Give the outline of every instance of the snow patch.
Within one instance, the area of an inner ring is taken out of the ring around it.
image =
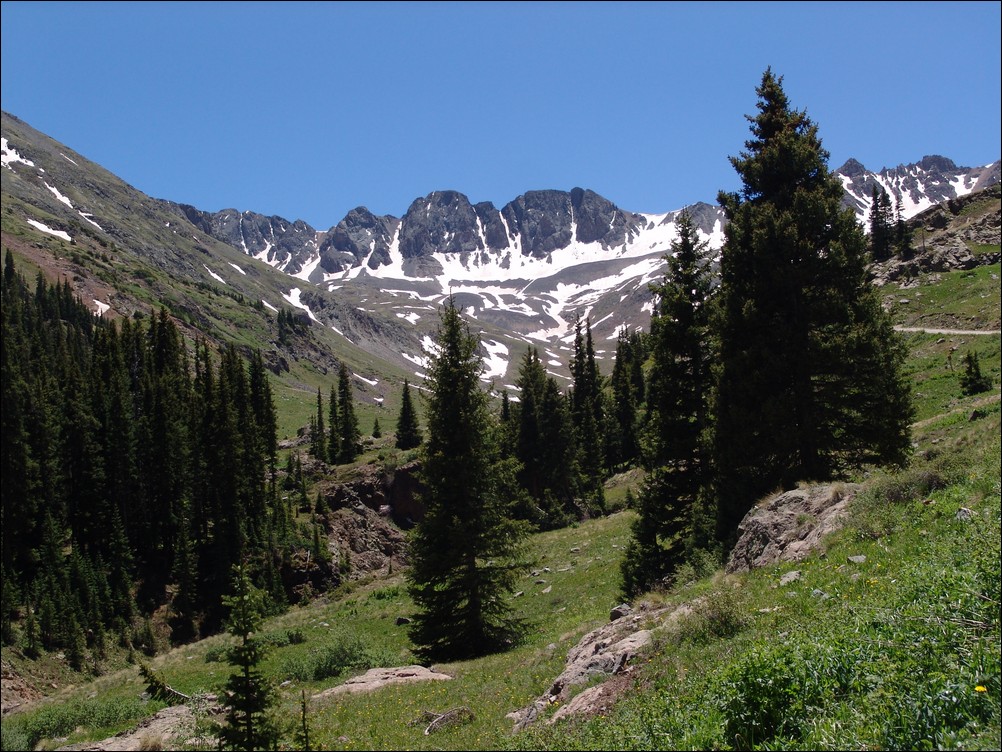
[[[91,224],[103,232],[104,232],[103,228],[95,221],[91,217],[94,215],[82,211],[78,211],[78,213],[83,219]]]
[[[240,268],[237,264],[230,262],[230,266],[232,266],[235,270],[241,274],[246,276],[246,272]]]
[[[320,324],[320,322],[307,305],[301,302],[300,297],[303,291],[297,287],[291,289],[288,295],[284,294],[281,296],[294,307],[299,308],[307,312],[310,319]]]
[[[56,188],[50,185],[46,182],[42,181],[48,190],[53,193],[58,200],[63,203],[68,207],[72,209],[74,208],[69,198],[64,195]]]
[[[359,379],[361,381],[373,386],[377,385],[379,383],[378,380],[371,380],[364,377],[358,374],[354,374],[355,378]]]
[[[277,312],[280,310],[274,306],[266,300],[262,299],[262,304],[273,311]]]
[[[68,233],[63,231],[54,229],[42,223],[32,219],[28,219],[27,222],[41,232],[53,235],[69,242],[72,240]]]
[[[403,313],[397,312],[395,315],[399,318],[403,319],[407,321],[411,324],[416,324],[421,317],[418,313],[411,311],[413,312]]]
[[[210,268],[203,264],[203,268],[205,268],[208,273],[215,279],[221,283],[225,285],[226,283],[224,279],[216,273],[211,270]]]
[[[298,273],[289,275],[304,281],[309,281],[309,278],[314,271],[319,265],[321,261],[319,253],[317,256],[306,263]]]
[[[488,351],[488,355],[485,361],[485,368],[484,373],[480,376],[482,380],[488,381],[495,377],[500,378],[506,374],[508,367],[508,357],[509,351],[507,346],[500,342],[489,340],[482,340],[483,347]]]
[[[0,137],[0,162],[5,167],[13,171],[12,164],[21,163],[30,166],[35,166],[32,161],[22,157],[14,148],[10,146],[6,138]]]
[[[104,315],[104,313],[110,309],[110,305],[94,299],[94,304],[97,310],[97,316],[100,317]]]

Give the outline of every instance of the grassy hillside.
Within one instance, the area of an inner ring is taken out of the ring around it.
[[[522,646],[503,654],[434,667],[455,677],[451,681],[385,688],[375,693],[311,701],[309,718],[314,749],[434,749],[803,748],[1000,748],[1000,470],[999,335],[907,334],[917,408],[913,465],[901,472],[875,471],[859,478],[864,489],[851,504],[847,524],[806,561],[774,565],[740,575],[690,570],[671,591],[646,596],[654,604],[693,604],[693,614],[657,633],[653,648],[637,659],[617,703],[600,715],[547,725],[544,720],[514,737],[508,713],[532,702],[560,672],[569,649],[588,631],[608,622],[610,608],[618,603],[619,563],[633,514],[629,511],[532,537],[536,575],[525,578],[515,602],[536,625]],[[290,742],[303,690],[308,697],[370,666],[414,663],[401,618],[412,613],[400,571],[267,620],[261,632],[273,646],[263,669],[277,687]],[[165,706],[141,696],[146,686],[134,665],[88,680],[61,671],[54,656],[33,664],[5,647],[4,671],[58,683],[58,692],[28,710],[3,718],[3,749],[23,748],[40,741],[45,748],[100,738],[130,727]],[[231,669],[220,656],[231,638],[222,635],[148,659],[155,671],[174,688],[189,694],[218,691]],[[956,272],[924,280],[909,312],[969,317],[972,278]],[[993,378],[990,392],[967,396],[960,390],[960,359],[969,347],[979,353],[983,370]],[[423,711],[443,712],[462,705],[474,710],[473,721],[425,736]],[[983,322],[999,321],[998,265],[975,272],[974,284],[985,274]],[[617,496],[639,479],[616,478]],[[780,578],[797,569],[798,580],[781,586]]]

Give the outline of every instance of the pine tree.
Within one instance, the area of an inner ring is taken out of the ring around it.
[[[350,374],[346,365],[342,363],[339,372],[338,390],[340,439],[340,452],[339,459],[340,463],[345,464],[352,462],[359,455],[361,447],[360,443],[361,435],[354,407],[350,378]]]
[[[666,257],[667,271],[659,284],[650,286],[655,299],[650,335],[652,355],[649,383],[645,462],[649,473],[638,500],[638,515],[622,566],[624,593],[630,598],[661,583],[696,547],[705,546],[711,532],[704,528],[702,508],[709,478],[707,436],[711,373],[710,300],[711,288],[707,244],[700,241],[691,215],[683,211],[676,221],[678,236]]]
[[[991,389],[991,378],[982,373],[977,352],[968,351],[965,355],[964,360],[964,372],[960,378],[960,382],[963,393],[968,396],[980,393]]]
[[[334,385],[332,383],[329,398],[329,435],[328,444],[329,462],[336,465],[340,461],[341,449],[341,426],[337,395]]]
[[[865,275],[866,240],[852,211],[842,206],[842,184],[827,169],[828,153],[822,148],[815,124],[802,112],[791,109],[778,77],[769,68],[757,90],[759,115],[749,118],[753,138],[745,143],[747,151],[730,159],[745,185],[741,194],[721,192],[718,198],[728,219],[721,263],[720,371],[716,397],[714,453],[718,470],[718,537],[729,542],[744,514],[760,495],[779,486],[791,487],[798,481],[831,479],[868,463],[902,463],[909,449],[910,397],[902,372],[904,350]]]
[[[381,429],[379,422],[378,415],[374,419],[372,432],[371,434],[373,438],[381,438],[382,434]]]
[[[581,322],[579,317],[575,324],[574,352],[571,363],[572,382],[571,403],[579,456],[579,464],[582,477],[582,490],[589,504],[594,510],[605,511],[604,488],[606,453],[601,431],[605,422],[601,376],[596,364],[590,323],[590,319],[586,321],[586,334],[582,336]]]
[[[400,409],[396,429],[396,447],[404,451],[421,445],[422,437],[415,410],[412,401],[408,380],[405,378],[403,388]]]
[[[895,221],[894,230],[894,251],[901,258],[905,260],[910,259],[914,254],[914,250],[912,247],[912,231],[904,219],[901,203],[901,199],[900,194],[896,196],[894,208],[894,217]]]
[[[419,610],[409,630],[419,654],[432,659],[469,658],[508,647],[520,636],[524,623],[511,612],[510,597],[526,565],[523,559],[524,524],[510,518],[503,490],[505,486],[492,418],[479,378],[484,367],[477,353],[479,342],[462,320],[452,298],[442,311],[436,351],[426,377],[430,390],[427,412],[428,431],[421,474],[426,514],[413,533],[410,544],[411,567],[408,574],[408,589]]]
[[[238,670],[226,682],[224,704],[226,723],[217,729],[221,748],[229,750],[277,750],[280,732],[271,714],[275,699],[274,689],[268,684],[258,667],[266,652],[266,646],[254,634],[260,623],[263,593],[252,585],[244,565],[237,565],[233,567],[232,595],[223,597],[223,604],[229,609],[228,631],[239,640],[229,651],[229,663]]]
[[[324,423],[324,417],[323,400],[320,388],[318,386],[317,393],[317,406],[315,416],[311,422],[311,454],[316,458],[322,461],[326,459],[328,455],[326,429]]]
[[[872,189],[871,204],[869,216],[870,240],[870,250],[872,258],[876,261],[883,261],[891,257],[894,238],[894,231],[892,227],[892,210],[888,194],[875,183]]]

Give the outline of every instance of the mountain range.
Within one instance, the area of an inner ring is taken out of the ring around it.
[[[356,375],[363,399],[380,403],[402,378],[421,379],[443,299],[451,294],[481,334],[485,368],[484,377],[499,389],[513,384],[522,353],[531,344],[554,374],[566,378],[576,319],[590,320],[598,359],[611,358],[618,334],[625,327],[647,327],[652,306],[648,285],[664,272],[664,255],[676,236],[674,222],[683,207],[693,215],[709,254],[715,257],[722,243],[725,220],[720,207],[699,201],[658,214],[631,213],[588,189],[526,191],[499,209],[489,202],[473,204],[459,191],[443,190],[415,199],[401,217],[376,214],[357,206],[332,228],[319,230],[302,221],[233,209],[211,212],[183,203],[151,198],[89,160],[9,114],[2,113],[2,232],[4,245],[52,278],[68,278],[82,298],[104,315],[143,316],[162,304],[194,335],[260,348],[274,373],[303,381],[304,368],[326,374],[344,360]],[[874,185],[888,192],[906,220],[932,207],[1000,183],[1000,162],[963,168],[943,156],[926,156],[915,163],[873,172],[852,158],[835,171],[846,189],[844,200],[865,227]],[[284,306],[310,323],[311,338],[293,347],[278,340],[274,314]]]

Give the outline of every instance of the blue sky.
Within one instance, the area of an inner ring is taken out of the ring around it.
[[[789,99],[817,123],[833,170],[852,156],[874,171],[941,153],[963,166],[986,164],[1002,157],[1000,117],[1000,2],[689,3],[569,2],[166,3],[2,2],[1,108],[105,167],[148,195],[188,203],[210,212],[229,207],[304,221],[326,230],[356,206],[401,217],[413,200],[435,190],[452,189],[499,207],[530,189],[588,187],[627,210],[652,213],[672,210],[741,187],[727,157],[740,153],[749,134],[746,115],[755,113],[755,89],[767,65],[782,76]]]

